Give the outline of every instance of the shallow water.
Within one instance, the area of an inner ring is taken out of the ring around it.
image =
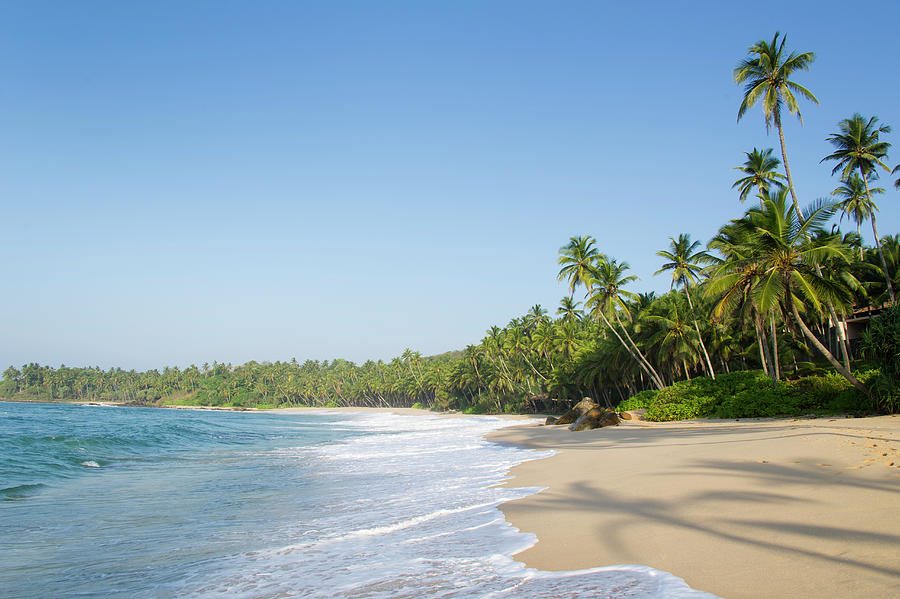
[[[548,454],[484,441],[483,435],[510,423],[491,417],[448,418],[367,413],[272,414],[0,403],[0,597],[129,597],[140,598],[193,597],[494,598],[710,598],[671,575],[638,565],[558,574],[528,569],[510,557],[536,540],[506,523],[497,505],[539,490],[496,488],[513,465]]]

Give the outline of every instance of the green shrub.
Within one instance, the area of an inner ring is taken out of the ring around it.
[[[862,337],[861,350],[864,356],[880,369],[880,375],[873,377],[871,389],[876,398],[878,409],[895,414],[900,408],[900,306],[894,306],[884,310],[880,315],[872,318]]]
[[[646,416],[649,420],[660,421],[713,417],[724,418],[781,417],[809,414],[865,413],[871,410],[871,401],[837,373],[829,372],[819,376],[810,376],[791,381],[773,382],[759,370],[720,374],[715,381],[707,377],[696,378],[689,381],[680,381],[660,392],[649,408]],[[877,374],[867,370],[857,375],[863,381],[873,378]]]
[[[659,391],[654,389],[650,389],[639,392],[618,404],[615,410],[620,412],[625,411],[649,408],[653,401],[659,393]]]
[[[772,382],[760,371],[742,371],[719,374],[715,380],[708,377],[698,377],[688,381],[680,381],[660,391],[648,410],[646,416],[649,420],[666,421],[683,419],[704,418],[715,416],[719,405],[726,399],[753,393],[772,386]]]
[[[410,407],[413,409],[417,409],[421,410],[428,409],[422,403],[418,402],[416,402]]]

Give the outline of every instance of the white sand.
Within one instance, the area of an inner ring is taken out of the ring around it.
[[[730,599],[754,598],[900,598],[900,417],[849,419],[715,421],[661,424],[639,423],[575,433],[563,427],[517,426],[492,434],[494,440],[559,451],[553,457],[516,466],[510,486],[548,486],[541,493],[501,506],[513,525],[539,536],[538,544],[516,556],[529,566],[547,570],[568,570],[619,564],[644,564],[676,574],[693,587]]]

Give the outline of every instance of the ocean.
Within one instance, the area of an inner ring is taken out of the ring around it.
[[[0,597],[7,598],[295,598],[524,598],[709,599],[715,596],[691,589],[676,576],[639,565],[555,573],[528,569],[511,557],[537,540],[506,522],[497,505],[540,491],[536,488],[500,488],[511,466],[549,454],[487,442],[483,435],[512,423],[495,417],[446,418],[434,415],[411,416],[376,412],[305,412],[301,414],[183,410],[0,402]]]

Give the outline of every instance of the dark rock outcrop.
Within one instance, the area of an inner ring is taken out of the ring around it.
[[[553,425],[557,423],[558,418],[553,416],[548,416],[544,424],[547,425]]]
[[[574,422],[569,428],[573,431],[590,430],[607,426],[613,426],[619,424],[619,417],[615,412],[606,408],[596,407],[585,413]]]
[[[590,398],[586,397],[571,409],[558,419],[555,423],[557,425],[571,424],[575,422],[582,416],[591,410],[600,407]]]

